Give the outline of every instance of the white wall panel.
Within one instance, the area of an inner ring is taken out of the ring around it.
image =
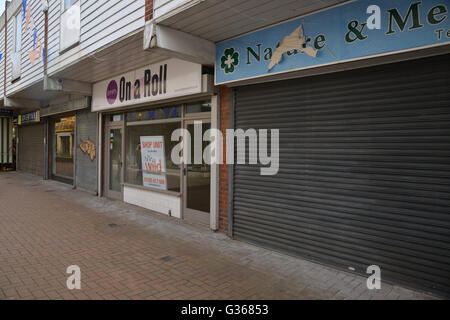
[[[21,78],[13,83],[11,83],[11,60],[8,61],[7,74],[7,95],[12,94],[43,79],[43,61],[42,50],[44,46],[44,17],[40,0],[28,0],[30,8],[31,16],[27,33],[25,30],[25,20],[22,24],[22,49],[20,54],[21,68]],[[18,13],[22,17],[22,6],[20,0],[19,4],[16,8],[17,3],[12,3],[12,8],[17,10],[12,11],[7,15],[10,16],[8,23],[8,56],[11,57],[11,53],[13,53],[15,48],[15,39],[14,34],[15,30],[14,25],[15,17]],[[42,49],[39,45],[40,42],[36,41],[36,48],[33,48],[34,39],[33,32],[33,25],[30,21],[34,22],[34,26],[37,30],[37,37],[42,45]],[[34,64],[31,61],[29,53],[34,50],[37,52]]]
[[[105,1],[85,0],[81,0],[81,26],[80,45],[61,54],[59,48],[59,17],[61,9],[59,0],[50,1],[49,20],[49,47],[51,52],[48,66],[50,75],[62,70],[66,67],[83,59],[114,43],[143,30],[144,25],[145,7],[145,0],[111,0]]]
[[[200,2],[199,0],[155,0],[154,3],[154,19],[158,19],[168,15],[171,15],[176,12]]]
[[[181,197],[176,196],[134,188],[125,186],[124,189],[124,202],[148,209],[156,212],[168,215],[170,210],[171,216],[178,218],[181,218]]]

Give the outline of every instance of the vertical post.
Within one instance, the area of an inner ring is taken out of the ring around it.
[[[228,233],[229,237],[233,238],[233,229],[234,195],[234,164],[229,164],[229,182],[228,189],[229,187],[228,195],[229,199],[228,206]],[[233,88],[230,93],[230,129],[235,129],[235,89]],[[228,141],[227,144],[228,146]]]
[[[77,120],[78,122],[77,111],[74,116],[75,120],[74,127],[73,149],[73,189],[76,189],[76,185],[77,183],[76,179],[77,173],[77,130]]]
[[[50,127],[49,129],[50,123],[50,122],[47,118],[45,121],[45,133],[44,140],[45,138],[44,149],[44,175],[43,179],[46,180],[50,179],[49,178],[49,160],[50,162],[49,155],[49,133]]]
[[[121,164],[121,195],[122,199],[120,200],[124,201],[124,186],[125,180],[126,152],[126,144],[125,146],[126,140],[126,113],[123,113],[123,120],[121,129],[122,131],[122,141],[121,160],[120,158]]]
[[[5,1],[5,29],[4,27],[5,33],[5,43],[4,58],[3,56],[4,62],[4,98],[6,99],[6,88],[7,70],[7,55],[8,49],[7,45],[8,25],[8,21],[7,16],[8,16],[7,12],[8,6],[9,1]]]
[[[219,180],[220,179],[219,164],[218,163],[211,163],[211,197],[210,228],[216,232],[219,228],[219,187],[220,189]],[[211,100],[212,111],[211,114],[211,128],[219,130],[220,128],[220,108],[219,97],[218,95],[214,95]],[[217,161],[220,157],[222,153],[221,147],[222,148],[220,141],[217,141],[217,136],[215,142],[216,146],[215,155]]]
[[[44,75],[47,75],[48,59],[48,8],[47,6],[44,12]]]
[[[0,117],[0,137],[1,141],[0,154],[0,166],[3,165],[4,145],[4,124],[3,126],[4,118],[2,117]]]
[[[97,144],[97,148],[96,153],[97,151],[98,172],[98,197],[102,197],[102,183],[103,161],[103,128],[102,113],[98,113],[98,131]]]

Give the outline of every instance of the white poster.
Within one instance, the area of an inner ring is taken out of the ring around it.
[[[147,137],[141,137],[140,140],[142,164],[143,184],[146,187],[150,187],[164,190],[168,190],[167,183],[164,138],[163,136],[151,136]]]

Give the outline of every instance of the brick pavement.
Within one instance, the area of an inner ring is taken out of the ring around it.
[[[0,299],[434,299],[432,296],[384,283],[381,291],[368,291],[365,285],[366,278],[240,242],[231,240],[222,234],[199,229],[186,223],[119,202],[96,197],[52,181],[43,181],[36,177],[20,173],[0,173]],[[66,270],[69,265],[78,265],[81,269],[81,290],[69,291],[66,286],[67,277]]]

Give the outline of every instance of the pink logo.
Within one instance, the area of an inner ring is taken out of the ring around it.
[[[106,97],[109,104],[111,105],[115,103],[117,98],[118,92],[118,86],[116,81],[114,80],[112,80],[109,84],[107,88]]]

